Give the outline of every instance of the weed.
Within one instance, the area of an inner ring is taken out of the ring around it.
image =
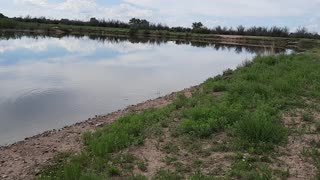
[[[168,156],[168,155],[164,158],[164,162],[168,165],[170,165],[177,161],[179,159],[175,156]]]
[[[109,166],[107,169],[109,175],[112,176],[120,176],[121,172],[120,171],[117,167],[113,166]]]
[[[163,150],[166,152],[164,153],[171,154],[175,154],[179,152],[179,149],[177,145],[176,146],[173,142],[170,142],[166,143],[166,144],[163,148]]]
[[[314,117],[313,117],[312,113],[306,111],[306,113],[305,111],[302,115],[302,120],[307,122],[311,122],[314,121]]]
[[[153,180],[178,180],[183,178],[176,172],[173,172],[169,170],[166,170],[162,169],[160,170],[159,170],[153,178]]]
[[[147,164],[143,161],[141,160],[137,162],[137,165],[140,170],[146,172],[147,170]]]

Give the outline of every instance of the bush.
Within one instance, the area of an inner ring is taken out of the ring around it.
[[[278,144],[284,141],[286,137],[287,132],[285,128],[271,116],[270,115],[265,113],[266,112],[260,112],[258,111],[252,115],[248,114],[247,115],[244,119],[235,124],[236,131],[242,139],[244,139],[251,143],[265,143]]]

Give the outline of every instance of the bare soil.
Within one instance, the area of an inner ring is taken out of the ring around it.
[[[283,117],[284,123],[287,128],[292,131],[288,137],[288,142],[285,147],[279,147],[279,154],[281,154],[277,159],[281,162],[279,165],[282,170],[288,170],[289,174],[288,180],[305,179],[315,179],[317,173],[317,169],[313,162],[312,158],[304,156],[303,153],[304,149],[310,148],[311,141],[320,141],[319,136],[315,131],[313,127],[313,122],[309,122],[303,121],[302,114],[303,110],[299,109],[295,111],[298,114],[294,116],[292,115],[286,115]]]

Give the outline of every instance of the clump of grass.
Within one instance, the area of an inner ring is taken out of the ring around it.
[[[254,158],[240,154],[239,153],[236,157],[235,162],[232,166],[228,174],[228,176],[232,177],[236,179],[240,179],[257,180],[261,180],[272,179],[273,170],[266,166],[266,165],[256,161],[256,158]]]
[[[176,172],[175,172],[168,170],[160,169],[152,179],[155,180],[178,180],[183,178]]]
[[[176,162],[178,159],[176,156],[171,156],[167,155],[163,160],[167,165],[170,165]]]
[[[304,155],[308,157],[310,157],[314,160],[315,164],[315,165],[319,170],[320,166],[320,151],[319,149],[315,147],[311,147],[311,148],[304,149],[302,153]],[[320,172],[318,172],[317,175],[316,179],[319,179],[320,177]]]
[[[190,178],[190,180],[217,180],[221,178],[211,176],[207,176],[204,174],[199,170],[197,170]]]
[[[171,154],[175,154],[179,152],[179,147],[174,143],[170,141],[171,142],[166,143],[164,147],[163,146],[163,150],[166,152],[164,153]]]
[[[117,151],[130,145],[138,144],[142,144],[144,139],[144,135],[147,127],[166,119],[169,118],[170,113],[173,109],[172,105],[161,109],[154,109],[148,110],[143,112],[125,116],[110,125],[106,126],[94,133],[89,133],[85,135],[85,143],[89,149],[93,153],[97,156],[104,157],[110,153]]]
[[[235,126],[236,130],[242,139],[246,140],[251,143],[257,143],[255,144],[263,143],[278,144],[284,141],[284,140],[286,136],[286,130],[277,120],[273,119],[273,117],[267,114],[260,111],[257,111],[257,112],[251,115],[246,115],[248,116],[241,121],[239,121]]]
[[[174,104],[176,109],[179,109],[187,105],[188,100],[186,96],[182,93],[178,93],[178,94],[173,103]]]
[[[137,166],[140,170],[146,172],[147,170],[147,165],[144,161],[140,160],[139,162],[138,160]]]
[[[109,166],[107,169],[110,176],[120,176],[121,172],[120,171],[117,167],[113,166]]]
[[[305,111],[302,115],[302,120],[307,122],[311,122],[314,121],[314,118],[312,113],[306,111],[306,113]]]

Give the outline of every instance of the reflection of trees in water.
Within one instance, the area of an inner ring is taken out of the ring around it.
[[[201,42],[197,41],[175,40],[171,40],[167,38],[149,38],[133,37],[111,36],[86,35],[81,35],[77,34],[71,35],[56,34],[42,33],[41,34],[33,32],[0,32],[0,40],[19,39],[23,37],[27,37],[35,39],[43,38],[48,37],[60,38],[67,37],[74,37],[79,39],[86,37],[93,40],[104,43],[106,42],[111,43],[118,43],[128,41],[131,43],[147,43],[153,45],[159,45],[164,44],[168,42],[174,42],[178,45],[190,45],[194,47],[201,47],[199,48],[211,47],[217,51],[222,50],[226,50],[233,51],[239,54],[245,51],[252,54],[266,54],[283,53],[287,52],[285,48],[281,48],[254,46],[240,45],[232,44],[228,44],[216,42]]]

